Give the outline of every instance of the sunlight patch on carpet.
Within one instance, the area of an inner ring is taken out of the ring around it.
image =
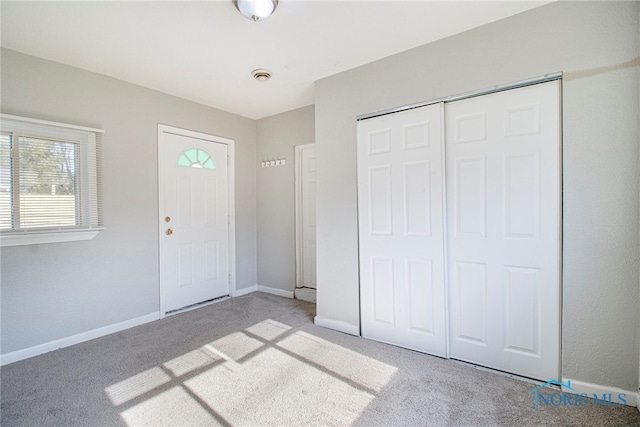
[[[290,326],[267,318],[239,332],[234,332],[194,350],[189,351],[160,365],[106,388],[105,391],[115,406],[120,406],[122,420],[128,425],[191,425],[196,424],[219,425],[301,425],[318,424],[347,425],[355,422],[397,371],[395,367],[305,332],[293,330]]]
[[[397,368],[337,345],[305,332],[298,331],[279,342],[278,346],[298,355],[306,360],[321,366],[327,370],[366,388],[378,392],[384,387],[395,373]]]
[[[262,342],[254,338],[248,336],[241,332],[235,332],[224,337],[209,344],[206,348],[214,348],[219,352],[225,355],[227,359],[237,361],[258,349],[264,345]]]
[[[144,394],[172,380],[163,370],[158,367],[154,367],[106,388],[105,391],[114,405],[118,406],[128,401]]]
[[[221,356],[208,352],[203,349],[196,349],[196,350],[186,353],[163,364],[162,366],[170,371],[174,375],[178,377],[195,370],[203,368],[223,359]]]
[[[244,363],[241,370],[233,372],[217,367],[209,370],[185,382],[186,387],[217,413],[229,421],[231,425],[305,425],[322,423],[328,425],[347,425],[354,422],[376,395],[355,387],[326,371],[310,365],[275,348],[268,348]]]
[[[212,426],[221,425],[213,415],[211,414],[189,395],[185,390],[180,387],[174,387],[154,396],[135,406],[122,412],[121,416],[127,425],[132,426],[154,426],[171,424],[176,425],[205,425]]]
[[[251,333],[267,341],[271,341],[291,329],[291,327],[282,323],[269,319],[268,319],[254,325],[244,330]]]

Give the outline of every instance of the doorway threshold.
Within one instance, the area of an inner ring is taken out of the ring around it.
[[[229,295],[226,295],[219,297],[193,304],[180,308],[169,311],[165,313],[165,318],[173,315],[182,313],[213,304],[219,302],[229,299]]]
[[[296,288],[294,292],[294,298],[297,299],[309,302],[316,303],[316,289],[312,288],[304,287],[300,288]]]

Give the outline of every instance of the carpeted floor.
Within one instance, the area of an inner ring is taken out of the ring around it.
[[[313,324],[314,304],[254,292],[135,328],[2,367],[1,372],[1,426],[125,426],[135,425],[168,426],[220,425],[285,426],[316,425],[410,426],[509,425],[640,426],[640,415],[637,408],[588,405],[573,407],[543,405],[534,409],[534,384],[434,357],[317,327]]]

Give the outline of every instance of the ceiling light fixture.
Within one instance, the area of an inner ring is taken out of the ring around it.
[[[252,75],[254,79],[260,82],[264,82],[268,81],[271,77],[271,73],[269,70],[263,69],[257,69],[252,71]]]
[[[243,16],[255,22],[266,19],[274,12],[278,5],[278,0],[232,0],[235,6]]]

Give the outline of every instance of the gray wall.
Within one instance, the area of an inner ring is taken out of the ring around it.
[[[236,145],[236,237],[237,289],[256,285],[256,276],[255,121],[103,76],[7,50],[2,50],[1,65],[1,111],[5,113],[100,128],[106,131],[103,142],[104,222],[107,228],[91,241],[3,248],[1,252],[1,353],[7,353],[156,312],[159,304],[158,271],[157,124],[161,123],[235,139]]]
[[[318,264],[317,314],[322,318],[359,326],[356,178],[356,115],[512,82],[559,71],[566,72],[563,86],[564,142],[564,214],[563,354],[562,375],[567,378],[634,391],[638,388],[640,303],[639,292],[639,137],[638,2],[558,2],[321,80],[316,83],[316,143],[318,166],[317,226],[318,232],[317,260]]]
[[[314,106],[308,106],[257,121],[257,225],[258,285],[293,292],[295,287],[295,232],[294,167],[294,146],[314,143]],[[262,168],[260,164],[262,159],[278,157],[286,159],[285,166]]]

